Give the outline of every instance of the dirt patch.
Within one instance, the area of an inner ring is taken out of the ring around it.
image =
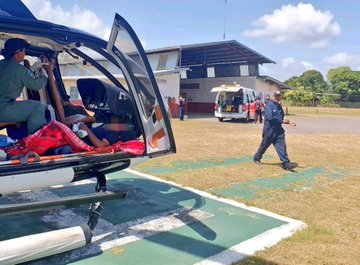
[[[343,116],[339,115],[323,114],[325,115],[309,114],[297,114],[295,115],[287,115],[286,118],[296,122],[298,126],[294,127],[284,125],[283,127],[290,133],[306,134],[321,133],[356,133],[360,132],[360,120],[358,116],[352,115]],[[263,125],[261,124],[253,124],[253,122],[247,122],[243,120],[224,120],[223,124],[235,124],[242,125],[241,129],[247,128],[248,129],[256,128]],[[205,121],[212,122],[221,123],[211,114],[194,114],[189,115],[189,120]]]
[[[297,123],[297,127],[286,127],[286,130],[290,133],[308,134],[319,133],[323,134],[334,133],[360,133],[360,120],[358,117],[348,116],[316,115],[300,115],[295,117],[290,116],[289,118]]]

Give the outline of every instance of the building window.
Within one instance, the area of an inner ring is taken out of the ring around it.
[[[199,83],[181,83],[180,85],[180,89],[199,89],[200,87]]]
[[[207,67],[207,77],[215,77],[215,68],[213,67]]]
[[[252,76],[258,76],[259,74],[259,68],[257,64],[250,64],[249,67],[249,75]]]
[[[215,68],[215,76],[218,77],[236,77],[240,76],[240,69],[238,64],[223,64],[221,65],[216,65]]]
[[[159,57],[158,65],[157,66],[157,70],[163,70],[165,69],[167,60],[168,54],[163,53],[165,54],[160,54]]]
[[[247,65],[240,65],[240,75],[243,76],[249,76],[249,66]]]
[[[206,78],[207,76],[207,72],[206,67],[202,66],[193,66],[195,67],[191,67],[191,70],[187,72],[187,77],[188,79],[199,78]]]
[[[79,100],[80,98],[79,93],[77,87],[70,87],[70,100]]]

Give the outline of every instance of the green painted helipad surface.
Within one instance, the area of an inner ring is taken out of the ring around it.
[[[189,264],[218,261],[224,264],[230,264],[253,252],[275,244],[283,238],[291,235],[293,231],[303,226],[301,222],[279,216],[254,208],[248,208],[241,204],[225,200],[220,200],[213,196],[198,191],[185,189],[172,184],[158,181],[135,172],[119,172],[108,176],[110,189],[121,189],[130,191],[128,197],[124,200],[109,202],[105,203],[105,211],[96,229],[92,244],[81,249],[34,262],[30,264],[173,264]],[[86,223],[87,205],[76,208],[59,210],[15,217],[1,217],[0,240],[4,240],[14,236],[18,236],[55,229],[79,225]],[[40,200],[44,198],[87,193],[93,191],[94,183],[85,182],[80,185],[73,185],[48,191],[42,191],[35,193],[26,193],[1,199],[0,203],[7,203],[11,200],[16,201]]]
[[[253,162],[253,156],[249,155],[244,155],[246,156],[238,157],[223,158],[211,159],[199,160],[195,161],[193,160],[177,161],[173,162],[170,166],[165,167],[161,166],[148,167],[143,169],[146,173],[159,175],[176,173],[177,172],[182,172],[190,170],[198,170],[211,168],[224,167],[246,163]],[[268,155],[264,155],[261,161],[266,161],[271,159],[272,157]]]
[[[317,185],[324,185],[343,178],[351,174],[352,170],[329,170],[331,169],[316,167],[318,168],[310,168],[298,170],[298,172],[285,173],[282,175],[274,177],[274,176],[255,179],[240,183],[233,184],[228,187],[223,188],[211,189],[211,192],[220,196],[232,199],[248,200],[251,201],[257,199],[268,199],[275,195],[275,191],[284,191],[288,190],[298,192],[310,189]]]

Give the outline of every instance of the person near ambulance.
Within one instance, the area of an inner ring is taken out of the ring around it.
[[[264,100],[265,107],[271,100],[270,95],[266,95],[265,98],[265,102]]]
[[[262,114],[262,110],[264,109],[264,104],[261,100],[260,97],[257,97],[255,101],[255,114],[254,123],[257,123],[258,119],[261,124],[263,120]]]
[[[32,90],[39,90],[46,86],[48,79],[46,73],[50,73],[54,68],[51,64],[43,67],[47,70],[43,71],[43,75],[38,78],[36,78],[33,72],[20,63],[24,61],[26,48],[30,47],[30,44],[23,39],[17,38],[13,38],[7,40],[1,53],[4,57],[4,59],[0,61],[0,122],[9,123],[16,123],[27,122],[27,133],[32,134],[46,123],[45,114],[45,107],[41,102],[33,100],[15,101],[20,96],[23,89],[25,87]]]
[[[179,99],[179,117],[180,121],[184,121],[185,109],[185,100],[184,98],[180,96]]]
[[[282,124],[288,124],[292,126],[296,126],[296,124],[288,119],[284,119],[284,112],[282,107],[280,103],[281,95],[281,91],[276,91],[274,94],[274,99],[266,105],[265,114],[265,119],[262,136],[262,141],[258,150],[254,156],[253,161],[259,165],[263,155],[271,144],[273,144],[282,163],[283,169],[288,170],[294,169],[295,165],[291,163],[288,157],[285,141],[285,131],[282,127]]]

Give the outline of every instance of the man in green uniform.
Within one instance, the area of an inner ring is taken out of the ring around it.
[[[16,100],[21,94],[24,87],[33,90],[39,90],[47,85],[47,76],[42,76],[39,78],[35,78],[34,74],[31,70],[20,64],[24,60],[25,54],[25,49],[30,46],[25,40],[17,38],[7,40],[1,53],[6,58],[0,61],[0,122],[10,122],[14,123],[27,122],[27,133],[31,134],[38,130],[42,125],[46,124],[45,113],[45,107],[41,102],[33,100],[17,101]],[[45,68],[48,73],[54,68],[51,64]]]

